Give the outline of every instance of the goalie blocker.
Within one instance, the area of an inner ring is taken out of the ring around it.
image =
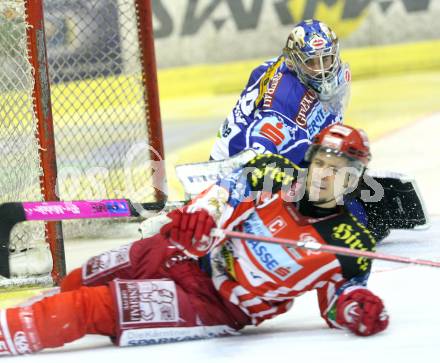
[[[387,172],[377,172],[369,170],[364,177],[364,180],[359,187],[361,200],[366,212],[368,223],[372,228],[378,239],[384,238],[393,229],[424,229],[429,227],[429,220],[424,203],[415,179],[409,177],[402,174]],[[374,195],[378,189],[383,189],[383,195],[379,200],[375,200]],[[372,196],[372,200],[363,197],[367,195]]]

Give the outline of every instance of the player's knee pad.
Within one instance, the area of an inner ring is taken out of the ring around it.
[[[148,280],[114,280],[110,285],[114,296],[117,313],[117,331],[115,343],[121,346],[143,345],[181,341],[199,339],[231,334],[236,331],[226,325],[203,326],[194,307],[188,294],[171,280],[165,279],[150,279]]]
[[[85,285],[98,285],[106,282],[107,278],[111,279],[112,274],[130,266],[130,255],[129,255],[132,244],[128,244],[115,249],[104,252],[99,255],[89,258],[82,267],[82,280]]]
[[[168,252],[167,250],[169,243],[160,235],[156,235],[151,237],[131,243],[90,258],[82,267],[82,280],[84,285],[100,285],[108,283],[115,278],[128,278],[141,276],[147,278],[156,274]]]

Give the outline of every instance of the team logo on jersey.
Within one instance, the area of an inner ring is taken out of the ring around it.
[[[288,225],[282,216],[278,216],[273,220],[269,222],[268,227],[269,231],[273,234],[271,235],[275,235],[285,228]]]
[[[330,125],[340,123],[341,121],[340,115],[337,115],[334,119],[329,115],[328,110],[325,109],[325,104],[317,104],[309,114],[308,116],[309,122],[307,126],[307,129],[309,133],[310,138],[312,138],[318,134],[322,129]]]
[[[92,281],[96,279],[109,274],[116,269],[120,268],[125,265],[129,265],[130,261],[129,253],[131,245],[130,243],[129,245],[125,245],[113,250],[107,251],[97,256],[90,258],[83,266],[82,270],[82,274],[83,280],[90,283]]]
[[[283,75],[282,73],[278,73],[271,79],[268,86],[266,92],[265,90],[264,96],[263,107],[272,108],[273,96],[274,95],[278,86]]]
[[[144,327],[149,326],[145,324],[172,322],[177,322],[179,317],[177,299],[176,287],[174,281],[158,280],[116,280],[114,285],[117,298],[117,305],[119,313],[120,324],[122,328],[131,327],[137,325]]]
[[[269,122],[268,122],[264,124],[263,125],[260,130],[260,134],[268,139],[272,142],[277,146],[281,144],[284,141],[285,137],[282,131],[281,130],[283,127],[283,123],[280,121],[275,124],[275,125]]]
[[[302,266],[296,262],[284,248],[283,246],[256,241],[248,241],[247,243],[253,255],[257,260],[266,270],[274,275],[281,280],[285,281],[286,280],[298,271],[302,269]]]
[[[341,223],[333,228],[332,238],[342,241],[346,245],[351,249],[354,249],[362,251],[367,251],[369,250],[364,244],[361,238],[360,239],[361,232],[356,230],[352,225],[345,223]],[[358,257],[356,261],[357,264],[362,271],[366,271],[370,265],[370,261],[364,257]]]
[[[221,255],[223,258],[224,266],[223,264],[221,269],[223,269],[224,268],[229,275],[235,279],[236,277],[235,269],[234,264],[234,259],[233,252],[229,249],[231,248],[227,243],[222,247],[221,251]]]
[[[304,95],[301,100],[298,113],[295,118],[295,121],[300,127],[305,128],[307,125],[307,115],[309,111],[315,103],[317,99],[316,94],[313,90],[308,90]]]

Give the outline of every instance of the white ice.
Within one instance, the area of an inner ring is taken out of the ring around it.
[[[48,350],[32,356],[14,357],[14,362],[107,362],[134,362],[139,361],[152,363],[163,362],[230,362],[251,363],[280,361],[287,362],[382,362],[440,362],[439,332],[440,326],[440,269],[393,264],[375,261],[369,285],[372,290],[384,299],[391,318],[390,326],[385,332],[369,338],[357,337],[345,331],[329,329],[319,316],[315,293],[310,293],[298,298],[290,312],[256,328],[245,328],[240,336],[160,345],[129,348],[115,348],[106,337],[89,336],[58,349]],[[436,135],[440,135],[440,113],[413,124],[381,139],[373,144],[374,159],[372,167],[376,169],[400,171],[416,177],[432,218],[432,226],[430,230],[416,232],[396,231],[378,248],[381,253],[440,260],[440,199],[437,185],[440,174],[439,144]],[[125,240],[91,241],[84,240],[67,246],[68,267],[79,266],[82,258],[125,242]]]

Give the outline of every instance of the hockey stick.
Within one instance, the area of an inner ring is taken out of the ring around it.
[[[374,252],[357,250],[346,247],[333,246],[310,241],[310,242],[297,241],[284,238],[259,236],[241,232],[217,229],[215,235],[219,237],[223,235],[228,237],[245,239],[246,240],[254,240],[270,243],[286,245],[309,250],[326,252],[334,254],[355,257],[362,257],[370,259],[374,259],[401,263],[428,266],[440,268],[440,262],[428,260],[408,258],[406,257],[390,255]]]
[[[55,221],[79,219],[95,219],[112,218],[135,217],[141,216],[144,211],[154,211],[167,210],[183,206],[185,201],[167,202],[134,203],[127,199],[108,199],[110,200],[88,201],[74,201],[64,202],[60,201],[38,202],[11,202],[0,205],[0,276],[9,277],[9,255],[10,235],[12,230],[16,224],[27,221]]]
[[[166,211],[183,206],[187,201],[140,203],[133,203],[127,199],[111,199],[113,200],[58,202],[40,202],[6,203],[0,206],[0,275],[9,277],[9,251],[10,233],[13,227],[18,223],[26,221],[55,221],[71,219],[121,218],[126,217],[140,217],[144,211]],[[252,150],[245,150],[228,159],[180,165],[176,166],[176,175],[183,186],[186,194],[190,196],[198,194],[209,186],[222,175],[227,175],[234,169],[255,157],[256,152]]]
[[[168,210],[182,206],[187,202],[183,201],[165,202],[134,203],[127,199],[107,199],[109,200],[83,201],[59,201],[37,202],[11,202],[0,205],[0,242],[4,242],[11,229],[18,223],[26,221],[55,221],[81,219],[124,218],[122,217],[138,217],[142,215],[144,211],[155,211]]]
[[[25,221],[54,221],[70,219],[137,217],[145,211],[154,211],[169,210],[183,206],[187,201],[139,203],[133,203],[128,199],[111,199],[95,201],[45,202],[27,202],[7,203],[0,205],[0,245],[8,240],[9,232],[15,224]],[[176,166],[176,175],[182,184],[187,195],[196,195],[212,184],[221,175],[230,173],[231,170],[245,163],[255,157],[256,152],[250,149],[243,151],[228,159],[186,164]]]

